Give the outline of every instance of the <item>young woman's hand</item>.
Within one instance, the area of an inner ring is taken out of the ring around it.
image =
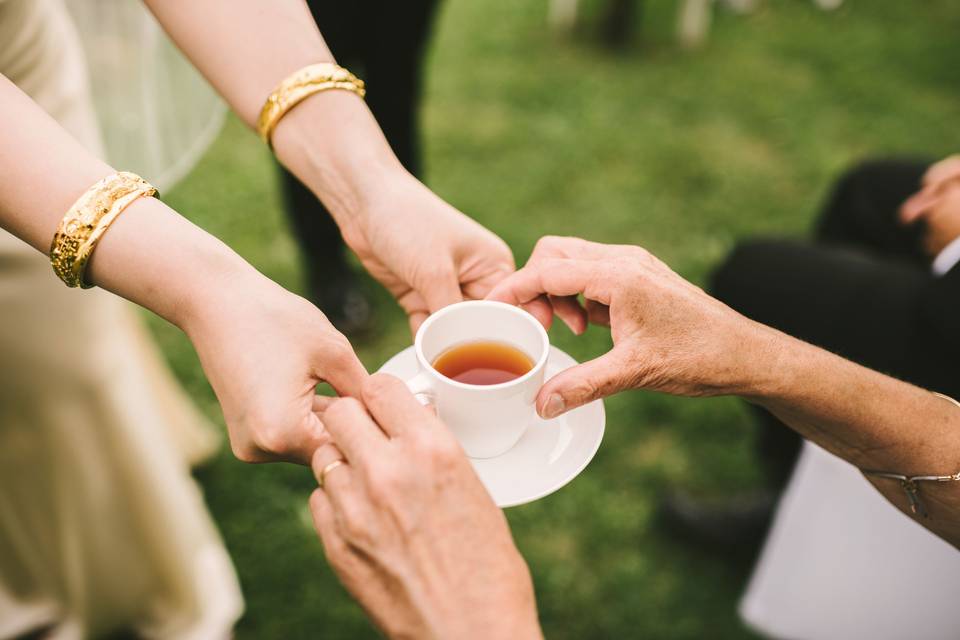
[[[314,451],[328,440],[315,409],[317,383],[328,382],[340,395],[357,395],[367,374],[346,338],[335,329],[314,305],[255,273],[223,286],[210,299],[203,310],[183,325],[198,353],[204,370],[220,402],[229,432],[232,450],[239,459],[248,462],[286,461],[309,464]]]
[[[500,238],[441,199],[408,173],[399,172],[394,176],[385,176],[376,190],[367,197],[363,210],[342,225],[343,238],[360,259],[366,269],[392,293],[406,312],[414,332],[429,314],[449,304],[463,300],[483,298],[499,281],[515,270],[512,252]]]

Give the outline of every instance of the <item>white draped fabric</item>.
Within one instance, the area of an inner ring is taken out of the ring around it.
[[[195,164],[219,131],[225,114],[225,106],[212,89],[172,43],[140,1],[129,0],[65,0],[78,33],[89,66],[91,91],[105,149],[105,157],[111,164],[147,177],[162,193],[185,175]]]
[[[805,443],[797,468],[776,513],[775,521],[739,609],[742,617],[754,629],[770,637],[797,640],[954,640],[960,637],[960,552],[891,506],[853,466],[810,443]]]

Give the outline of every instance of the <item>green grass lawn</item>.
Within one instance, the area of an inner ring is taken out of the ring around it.
[[[429,57],[425,114],[427,181],[438,193],[502,236],[522,263],[541,234],[573,234],[598,241],[642,244],[698,284],[739,238],[756,233],[803,235],[830,180],[851,163],[866,155],[902,153],[936,157],[956,150],[960,107],[960,5],[951,1],[851,0],[837,13],[820,13],[807,1],[772,0],[750,17],[718,12],[708,43],[699,52],[681,52],[672,40],[674,1],[649,2],[636,45],[621,53],[606,52],[589,33],[562,39],[546,28],[546,0],[446,0]],[[752,486],[760,479],[751,456],[752,428],[747,411],[733,399],[685,400],[638,392],[607,401],[607,435],[593,464],[569,486],[543,500],[507,511],[518,543],[534,574],[544,631],[551,638],[749,638],[734,610],[749,567],[691,549],[659,531],[653,518],[659,494],[672,484],[712,493]],[[282,465],[248,466],[235,461],[227,450],[198,474],[242,580],[248,611],[236,633],[242,639],[371,637],[375,633],[327,567],[304,505],[314,483],[308,470]],[[222,238],[271,277],[293,290],[301,290],[297,251],[283,218],[268,152],[232,119],[208,155],[167,200],[199,224]],[[178,376],[213,420],[223,421],[188,341],[155,318],[151,323]],[[402,314],[373,284],[380,331],[354,346],[371,370],[411,342]],[[560,325],[550,333],[554,343],[583,360],[609,347],[608,334],[597,329],[578,339]],[[584,2],[589,19],[599,1]]]

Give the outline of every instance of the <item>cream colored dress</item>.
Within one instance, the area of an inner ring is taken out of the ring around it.
[[[244,607],[235,573],[188,466],[213,453],[220,437],[200,416],[171,375],[132,306],[107,292],[69,290],[54,277],[46,258],[0,230],[0,638],[11,638],[38,628],[50,628],[50,639],[90,638],[117,629],[133,629],[146,638],[226,638]],[[77,138],[94,151],[100,148],[81,46],[61,0],[0,0],[0,71],[20,86]]]

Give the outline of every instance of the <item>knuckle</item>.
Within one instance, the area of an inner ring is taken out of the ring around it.
[[[235,440],[231,440],[231,450],[233,454],[239,461],[247,463],[252,463],[260,461],[257,449],[250,442]]]
[[[362,389],[363,394],[368,397],[376,397],[380,395],[389,388],[392,382],[391,377],[386,374],[376,373],[366,379],[363,384]]]
[[[600,391],[600,385],[592,378],[588,377],[584,377],[573,382],[570,388],[570,396],[579,401],[584,402],[596,398]]]
[[[342,334],[338,334],[332,338],[326,350],[326,359],[331,366],[337,367],[349,364],[355,357],[353,350],[346,338]]]
[[[549,249],[556,246],[560,242],[561,238],[556,235],[545,235],[538,240],[535,246],[535,250],[540,249]]]
[[[324,418],[328,421],[341,421],[349,418],[349,416],[361,408],[360,402],[354,398],[348,397],[335,399],[324,412]]]
[[[372,537],[370,529],[366,520],[358,509],[349,505],[344,505],[339,514],[339,527],[341,535],[348,544],[362,548],[368,547]]]
[[[372,503],[378,505],[390,504],[403,480],[402,474],[397,471],[393,466],[385,466],[378,469],[374,472],[370,472],[366,480],[366,485],[369,496]]]
[[[419,437],[418,442],[421,454],[425,457],[427,461],[436,467],[444,468],[452,466],[456,464],[462,454],[461,450],[455,439],[447,434],[433,434],[429,436],[424,435]]]
[[[569,239],[556,235],[547,235],[540,238],[537,242],[532,253],[532,257],[548,257],[557,255],[563,253],[563,245]]]
[[[286,453],[288,446],[285,430],[274,426],[265,426],[255,430],[252,435],[253,445],[260,451],[281,456]]]

